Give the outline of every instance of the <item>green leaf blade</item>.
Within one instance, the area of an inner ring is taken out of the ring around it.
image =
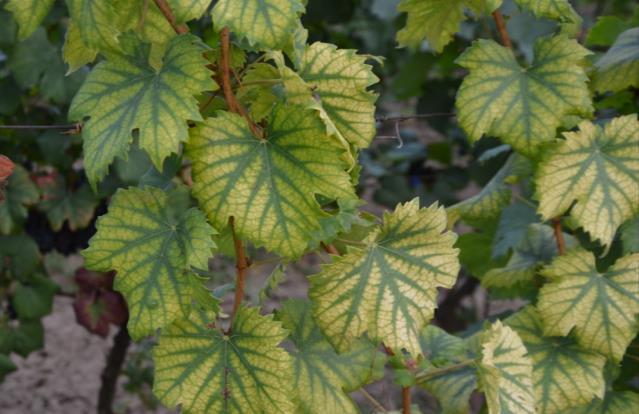
[[[23,40],[30,36],[37,28],[48,13],[54,2],[54,0],[10,0],[6,3],[5,8],[13,13],[13,15],[19,26],[18,35],[19,40]]]

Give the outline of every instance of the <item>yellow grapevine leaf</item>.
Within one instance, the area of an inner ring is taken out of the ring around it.
[[[541,143],[550,141],[555,138],[556,130],[561,124],[564,117],[571,114],[588,115],[593,111],[586,82],[587,78],[581,62],[590,52],[575,41],[564,36],[555,36],[538,39],[534,49],[535,58],[531,66],[523,67],[518,63],[512,51],[491,40],[478,40],[458,58],[457,63],[470,70],[459,89],[456,102],[457,116],[460,124],[472,141],[478,140],[485,134],[497,137],[525,155],[534,155]]]
[[[320,226],[319,220],[327,215],[320,208],[315,196],[320,194],[331,199],[353,199],[355,195],[345,163],[341,158],[344,150],[326,136],[322,123],[309,109],[299,106],[280,106],[274,109],[269,121],[264,141],[254,137],[244,119],[238,115],[222,111],[191,131],[191,138],[186,151],[193,164],[193,193],[215,227],[223,228],[231,215],[235,218],[236,229],[240,236],[281,255],[290,258],[300,257]]]
[[[397,33],[397,40],[400,46],[418,47],[425,37],[436,52],[441,52],[446,45],[451,41],[455,33],[459,31],[461,22],[465,20],[464,11],[467,8],[478,14],[489,13],[500,6],[501,1],[472,0],[432,0],[428,1],[418,0],[402,0],[397,6],[398,11],[407,13],[407,22],[405,27]]]
[[[240,308],[233,323],[232,334],[227,335],[211,326],[205,313],[193,311],[189,320],[179,320],[161,332],[158,345],[153,352],[155,364],[155,377],[153,392],[168,407],[181,406],[181,412],[188,414],[211,413],[240,414],[292,414],[296,412],[292,398],[293,390],[291,359],[285,350],[278,346],[288,335],[279,322],[273,321],[271,316],[261,316],[257,308]]]
[[[524,9],[528,10],[533,13],[536,17],[553,19],[561,22],[562,32],[571,35],[576,35],[580,30],[582,19],[573,8],[568,0],[516,0],[514,2]]]
[[[588,405],[570,410],[565,413],[569,414],[611,414],[634,413],[639,412],[639,394],[629,391],[608,391],[603,399],[595,399]]]
[[[62,52],[63,59],[69,66],[67,73],[67,75],[74,72],[83,66],[94,61],[97,55],[97,50],[87,47],[82,40],[80,32],[73,20],[70,20],[68,25]]]
[[[459,365],[476,358],[471,352],[466,341],[458,337],[449,334],[440,328],[432,325],[427,325],[421,332],[419,340],[423,356],[434,364],[437,363],[437,368],[448,368],[458,365],[458,369],[452,369],[434,376],[427,369],[423,378],[418,378],[418,384],[436,397],[444,414],[469,414],[469,400],[473,391],[477,388],[477,373],[475,361],[464,366]]]
[[[610,245],[619,226],[625,221],[639,213],[639,122],[636,115],[629,115],[613,119],[603,128],[586,121],[580,123],[578,132],[564,132],[565,140],[557,142],[555,147],[539,166],[536,177],[536,183],[540,202],[538,211],[546,221],[567,211],[576,199],[576,203],[570,212],[571,217],[590,234],[591,238],[599,240],[604,245]]]
[[[115,25],[117,18],[116,9],[112,1],[92,0],[66,0],[70,16],[80,33],[85,46],[92,49],[109,52],[119,50],[118,37],[121,33]]]
[[[13,17],[17,22],[19,27],[18,34],[19,40],[23,40],[30,36],[37,28],[48,13],[55,0],[8,0],[5,6],[5,8],[13,13]]]
[[[383,225],[366,237],[363,248],[354,248],[331,264],[325,266],[320,273],[310,277],[311,287],[308,295],[313,300],[315,318],[327,338],[340,353],[348,350],[357,338],[366,332],[371,339],[382,341],[388,346],[398,350],[404,348],[414,355],[420,354],[419,333],[432,317],[436,304],[438,286],[449,288],[454,285],[459,269],[458,250],[453,248],[456,238],[454,233],[444,231],[446,227],[446,215],[444,209],[435,205],[420,210],[418,200],[399,205],[394,212],[385,214]]]
[[[612,46],[595,64],[595,68],[594,85],[596,90],[600,92],[611,91],[616,92],[632,86],[639,87],[639,27],[622,32]]]
[[[191,267],[207,269],[209,256],[214,245],[212,238],[214,232],[201,212],[195,208],[188,208],[188,198],[178,189],[168,193],[152,186],[145,189],[133,188],[118,191],[112,199],[107,214],[99,218],[96,226],[97,232],[83,252],[87,268],[100,271],[117,270],[114,288],[123,294],[129,307],[128,329],[133,339],[138,339],[168,325],[178,318],[185,317],[190,309],[193,292],[190,271]]]
[[[595,397],[603,398],[605,383],[602,372],[607,359],[602,355],[594,352],[582,349],[569,337],[544,337],[542,321],[536,309],[532,306],[528,306],[510,317],[505,322],[517,332],[522,340],[533,363],[533,378],[537,412],[546,414],[565,413],[567,409],[588,403]]]
[[[195,96],[204,90],[212,90],[216,88],[206,67],[201,48],[194,44],[195,38],[190,35],[181,35],[170,40],[160,68],[156,69],[149,65],[149,46],[133,37],[122,38],[121,43],[126,55],[112,54],[108,60],[97,65],[90,74],[73,100],[69,113],[70,119],[81,120],[86,117],[91,117],[84,125],[82,133],[84,142],[84,164],[93,187],[105,175],[115,156],[126,158],[134,129],[138,129],[140,147],[147,152],[157,169],[161,172],[164,159],[171,154],[178,151],[180,143],[188,138],[187,120],[202,120]]]
[[[535,398],[533,393],[532,362],[522,341],[515,331],[511,328],[503,325],[500,321],[496,321],[489,329],[482,334],[482,355],[478,370],[479,384],[486,396],[489,414],[511,413],[516,414],[536,414],[535,403]]]
[[[602,274],[596,269],[594,254],[579,248],[555,259],[552,264],[542,270],[543,275],[551,280],[541,288],[539,295],[538,310],[544,322],[544,332],[548,335],[559,335],[566,336],[573,328],[578,342],[582,347],[599,352],[618,362],[621,361],[627,347],[639,330],[639,325],[636,318],[639,313],[639,253],[620,258],[609,270]]]
[[[366,384],[383,377],[383,367],[386,358],[371,342],[360,341],[351,351],[338,355],[323,336],[312,318],[310,303],[297,300],[289,300],[283,304],[282,308],[277,317],[282,320],[283,327],[291,332],[290,337],[296,348],[290,351],[293,362],[293,380],[296,387],[295,392],[299,406],[297,412],[308,414],[322,414],[331,413],[358,414],[359,410],[348,394]]]
[[[284,49],[292,39],[299,22],[299,15],[306,10],[301,0],[219,0],[215,5],[212,11],[212,16],[215,27],[220,29],[226,26],[235,34],[248,40],[249,44],[260,49]]]

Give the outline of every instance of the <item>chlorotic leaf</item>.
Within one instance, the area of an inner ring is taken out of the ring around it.
[[[594,86],[596,90],[600,92],[611,91],[616,92],[632,86],[639,87],[639,26],[621,33],[613,45],[595,64],[596,73],[594,79]]]
[[[459,88],[456,103],[458,120],[472,141],[478,140],[485,134],[497,137],[517,150],[527,155],[535,155],[540,144],[554,139],[556,131],[565,116],[572,114],[588,115],[593,111],[586,82],[587,78],[581,62],[590,52],[575,41],[564,36],[539,38],[535,46],[535,59],[530,67],[521,67],[511,50],[491,40],[478,40],[458,58],[457,63],[471,71]]]
[[[591,238],[599,240],[604,245],[610,245],[619,226],[639,212],[639,122],[636,115],[629,115],[613,119],[603,128],[586,121],[579,124],[579,131],[563,133],[566,139],[558,142],[556,146],[542,162],[537,171],[536,181],[539,197],[539,212],[545,220],[558,216],[570,208],[573,202],[577,201],[570,211],[571,217],[590,234]]]
[[[13,13],[14,18],[18,23],[19,27],[18,34],[18,39],[23,40],[30,36],[37,28],[48,13],[55,0],[10,0],[6,3],[5,8]]]
[[[535,398],[533,393],[532,362],[522,341],[515,331],[511,328],[503,325],[500,321],[496,321],[482,336],[482,356],[478,370],[479,386],[485,393],[489,413],[493,414],[508,413],[536,413],[535,404]]]
[[[195,38],[189,34],[172,38],[167,45],[161,68],[155,70],[149,63],[149,46],[132,37],[123,38],[121,44],[127,55],[113,54],[108,61],[97,64],[73,100],[69,114],[70,119],[80,120],[88,116],[92,117],[83,126],[84,162],[92,186],[104,176],[110,164],[116,156],[125,158],[132,139],[132,130],[139,130],[139,146],[147,152],[157,169],[161,171],[163,160],[173,152],[178,152],[179,144],[188,138],[186,119],[202,120],[194,96],[204,91],[217,88],[205,66],[201,48],[194,44]]]
[[[506,288],[533,284],[535,276],[540,268],[545,264],[549,263],[554,257],[558,255],[558,249],[554,234],[553,229],[548,226],[540,224],[532,224],[528,226],[526,235],[514,249],[512,254],[507,264],[503,267],[492,269],[485,274],[481,279],[482,285],[489,288]],[[564,239],[568,248],[577,244],[576,240],[568,234],[564,234]]]
[[[314,314],[318,324],[328,339],[339,352],[349,350],[356,338],[367,332],[371,339],[383,341],[387,346],[398,350],[404,348],[414,356],[420,353],[419,334],[426,323],[432,318],[436,303],[438,286],[449,288],[454,285],[460,266],[457,258],[458,250],[453,248],[456,237],[453,232],[444,232],[446,225],[446,215],[444,209],[436,205],[420,209],[418,199],[398,206],[394,213],[385,213],[383,225],[367,237],[362,248],[353,249],[330,265],[326,265],[319,274],[311,276],[309,296],[315,305]]]
[[[80,33],[82,41],[88,48],[103,51],[115,51],[119,50],[118,37],[121,34],[115,24],[117,15],[115,6],[112,1],[86,0],[66,0],[70,16]]]
[[[64,60],[68,66],[67,74],[74,72],[83,66],[94,61],[97,55],[97,50],[86,47],[81,37],[81,34],[76,24],[71,19],[68,26],[62,51],[62,55]]]
[[[589,403],[595,397],[603,398],[605,387],[605,382],[602,373],[606,360],[603,355],[582,349],[570,337],[544,337],[542,321],[536,309],[532,306],[528,306],[507,319],[506,324],[514,329],[519,335],[533,361],[533,377],[537,411],[546,414],[564,413],[569,408]]]
[[[0,201],[0,234],[9,234],[20,224],[27,218],[28,211],[26,207],[30,206],[38,202],[39,198],[39,194],[36,186],[31,180],[27,171],[21,165],[16,165],[9,179],[4,192],[4,200]]]
[[[359,413],[357,407],[347,393],[355,390],[366,384],[382,377],[385,358],[370,342],[361,341],[351,351],[338,355],[323,336],[312,318],[310,303],[297,300],[289,300],[283,304],[282,309],[278,314],[285,328],[291,332],[290,337],[296,348],[290,352],[293,362],[293,376],[300,413],[314,414],[335,413]]]
[[[472,393],[477,387],[477,379],[475,363],[433,375],[427,370],[422,378],[418,378],[418,385],[424,388],[437,398],[444,414],[467,414],[469,410],[469,400]],[[419,340],[423,356],[439,368],[445,368],[464,363],[473,358],[466,342],[462,339],[447,333],[440,328],[432,325],[427,325],[420,334]]]
[[[578,33],[582,22],[581,18],[573,8],[568,0],[514,0],[521,7],[533,13],[536,17],[553,19],[562,22],[562,31],[567,34],[574,35]]]
[[[212,237],[213,231],[200,211],[177,202],[177,190],[167,194],[153,186],[145,189],[133,188],[118,191],[111,201],[108,213],[98,219],[96,235],[90,240],[89,247],[83,251],[87,268],[99,271],[117,270],[114,289],[120,291],[127,301],[130,314],[128,328],[132,338],[138,339],[187,315],[190,309],[193,292],[190,286],[189,273],[191,267],[206,269],[213,245]]]
[[[528,174],[530,170],[530,164],[525,158],[517,154],[512,154],[507,160],[503,166],[483,188],[479,193],[447,208],[447,211],[453,222],[459,217],[466,221],[472,222],[495,219],[501,214],[502,209],[506,207],[511,201],[511,190],[510,185],[515,183]]]
[[[565,412],[568,414],[611,414],[632,413],[639,412],[639,394],[629,391],[608,391],[603,399],[595,399],[589,404],[583,407],[579,407]]]
[[[227,112],[218,112],[216,118],[209,118],[201,125],[192,130],[190,143],[187,147],[187,155],[193,162],[193,193],[213,224],[220,229],[226,225],[230,216],[235,218],[236,230],[240,236],[283,256],[291,258],[299,257],[305,250],[314,233],[320,226],[319,220],[327,215],[320,208],[314,195],[319,194],[334,199],[355,197],[349,175],[341,156],[344,150],[326,136],[321,121],[312,114],[311,110],[298,106],[278,106],[273,110],[264,141],[254,137],[245,120],[238,115]]]
[[[483,0],[433,0],[429,1],[417,0],[402,0],[397,7],[398,11],[407,13],[407,25],[397,33],[397,40],[400,46],[418,47],[425,38],[436,52],[441,52],[446,45],[451,41],[455,33],[459,31],[461,22],[465,20],[464,9],[468,8],[479,14],[492,8],[491,11],[497,8],[498,4],[489,5]]]
[[[544,322],[544,332],[548,335],[567,335],[573,328],[578,342],[582,347],[599,352],[618,362],[621,361],[627,347],[639,330],[636,317],[639,312],[639,254],[622,257],[609,270],[602,274],[597,270],[594,254],[582,249],[575,249],[554,260],[551,265],[542,270],[542,274],[551,281],[540,289],[538,306],[539,312]]]
[[[299,77],[305,81],[307,86],[307,91],[312,91],[312,99],[319,105],[320,115],[326,124],[329,134],[336,135],[359,148],[368,147],[376,132],[374,113],[375,109],[374,104],[377,98],[376,94],[367,89],[379,80],[372,72],[372,67],[364,62],[371,56],[356,54],[354,50],[346,49],[338,49],[335,45],[317,42],[307,47],[298,66]]]
[[[293,390],[291,359],[285,350],[277,346],[285,339],[287,333],[278,322],[273,321],[271,317],[261,316],[256,308],[240,308],[233,323],[233,330],[231,336],[209,326],[210,320],[201,312],[192,312],[189,320],[179,320],[161,332],[158,345],[154,350],[155,370],[154,393],[168,408],[180,405],[183,413],[276,414],[292,414],[296,411],[292,400]]]
[[[281,49],[285,48],[293,36],[299,21],[299,15],[304,12],[305,8],[301,0],[219,0],[215,5],[212,11],[212,16],[215,27],[220,28],[227,26],[237,35],[248,40],[249,44],[261,49]]]
[[[87,184],[82,185],[74,191],[69,188],[63,176],[57,174],[49,180],[40,180],[41,184],[42,200],[38,205],[38,209],[46,214],[53,231],[59,231],[62,227],[63,223],[67,220],[69,228],[73,231],[78,229],[87,227],[93,218],[95,208],[98,204],[98,200],[93,193]]]
[[[168,0],[169,3],[174,13],[177,23],[183,23],[195,19],[199,19],[207,10],[212,0]]]

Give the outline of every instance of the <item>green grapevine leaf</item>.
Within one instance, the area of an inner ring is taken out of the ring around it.
[[[494,235],[492,254],[493,258],[504,257],[511,249],[515,249],[527,235],[529,226],[531,224],[539,222],[539,218],[536,213],[536,208],[523,202],[518,201],[503,209],[499,219],[498,225]]]
[[[59,231],[65,221],[68,221],[69,228],[73,231],[77,229],[84,228],[90,223],[93,218],[95,208],[98,204],[98,200],[94,195],[89,186],[85,184],[80,186],[77,190],[73,191],[68,187],[65,179],[61,175],[57,175],[49,180],[45,181],[41,187],[42,195],[42,200],[38,205],[38,209],[46,214],[51,226],[54,231]]]
[[[594,89],[600,92],[611,91],[616,92],[632,86],[639,87],[639,26],[621,33],[610,49],[595,63],[596,73],[594,79]]]
[[[519,6],[532,12],[536,17],[553,19],[562,22],[562,31],[567,34],[572,35],[576,35],[581,27],[582,20],[578,13],[575,11],[568,0],[514,0]]]
[[[384,224],[365,239],[362,248],[353,249],[330,265],[326,265],[319,274],[311,276],[309,296],[314,303],[316,320],[327,338],[340,353],[348,350],[356,338],[367,332],[371,339],[383,341],[388,346],[394,349],[404,348],[415,356],[420,353],[419,334],[424,325],[431,319],[436,305],[437,287],[449,288],[454,285],[460,265],[457,258],[458,250],[453,248],[456,237],[453,232],[444,232],[446,225],[446,211],[436,205],[420,209],[417,199],[397,207],[394,213],[385,213]]]
[[[580,348],[570,337],[548,337],[543,335],[543,327],[540,316],[534,307],[528,306],[507,319],[506,324],[513,328],[520,336],[533,362],[533,373],[534,387],[538,412],[550,414],[563,413],[569,408],[589,403],[595,397],[603,398],[605,383],[602,372],[606,361],[605,356]]]
[[[483,188],[479,193],[452,206],[448,207],[447,211],[450,217],[449,221],[454,222],[459,217],[466,221],[475,222],[490,220],[496,218],[500,215],[503,208],[510,204],[511,198],[511,190],[510,185],[514,184],[529,173],[530,169],[530,164],[525,158],[517,154],[512,154],[502,167],[488,183]]]
[[[335,46],[327,43],[316,42],[306,48],[305,52],[302,56],[298,66],[298,76],[306,82],[306,92],[313,91],[311,100],[316,102],[315,107],[320,111],[320,115],[327,125],[327,129],[330,135],[334,135],[358,147],[363,148],[368,146],[376,133],[374,114],[375,110],[374,104],[377,98],[376,94],[367,89],[380,80],[372,73],[372,67],[364,62],[371,56],[356,54],[355,50],[345,49],[339,49]],[[285,84],[286,89],[291,89],[291,82]]]
[[[13,13],[14,18],[18,23],[19,27],[18,36],[19,40],[23,40],[30,36],[37,28],[48,13],[55,0],[10,0],[6,3],[5,8]]]
[[[639,254],[629,255],[620,259],[606,272],[602,274],[596,269],[594,254],[582,249],[575,249],[562,256],[555,259],[552,264],[542,270],[542,275],[550,279],[550,283],[540,289],[538,308],[544,322],[544,332],[548,335],[567,335],[573,328],[578,342],[582,347],[599,352],[619,362],[623,356],[627,347],[639,330],[636,317],[639,312]]]
[[[103,51],[116,51],[120,49],[118,42],[118,38],[120,32],[115,25],[117,16],[116,7],[112,1],[90,0],[66,0],[67,5],[71,19],[77,27],[80,33],[82,41],[88,48]]]
[[[472,141],[478,140],[485,134],[495,136],[527,155],[534,155],[541,143],[552,140],[564,117],[571,114],[588,115],[593,111],[586,82],[587,78],[581,62],[590,52],[575,41],[564,36],[539,38],[535,45],[535,59],[530,67],[521,67],[511,50],[490,40],[478,40],[458,58],[457,63],[471,71],[459,88],[456,103],[458,120]]]
[[[418,379],[418,384],[427,390],[437,398],[444,414],[465,414],[469,412],[469,400],[472,393],[477,387],[476,369],[474,363],[458,369],[454,369],[437,375],[430,375],[427,370],[424,379]],[[419,338],[420,345],[424,356],[439,367],[445,368],[459,364],[472,358],[466,342],[462,339],[447,333],[442,329],[432,325],[427,325],[422,331]]]
[[[533,284],[535,276],[541,266],[550,262],[554,257],[558,255],[558,250],[553,230],[548,226],[540,224],[532,224],[528,226],[525,238],[516,246],[507,264],[503,267],[492,269],[485,274],[481,279],[482,285],[489,288],[493,287],[498,288],[523,287]],[[566,245],[569,248],[577,244],[576,240],[568,234],[564,234]]]
[[[215,27],[220,29],[226,26],[237,35],[248,40],[249,44],[260,49],[284,49],[292,38],[298,26],[299,16],[305,9],[303,3],[299,0],[219,0],[215,5],[212,11],[212,16]]]
[[[7,375],[13,372],[17,369],[16,365],[13,362],[7,355],[1,354],[0,355],[0,382],[2,382],[6,376]]]
[[[188,138],[186,119],[201,120],[195,96],[203,91],[215,89],[216,85],[211,79],[199,46],[195,45],[195,36],[183,35],[172,38],[167,45],[161,68],[155,69],[149,65],[149,46],[132,37],[121,38],[121,45],[126,54],[112,54],[108,61],[97,64],[73,100],[69,113],[71,119],[80,120],[88,116],[92,117],[83,126],[84,152],[84,163],[89,179],[94,186],[106,174],[108,167],[116,156],[125,158],[132,139],[132,130],[138,129],[140,147],[147,152],[156,168],[161,172],[163,160],[173,152],[178,152],[179,144]]]
[[[234,319],[232,334],[227,335],[209,326],[210,320],[201,312],[192,312],[189,320],[179,320],[161,332],[158,346],[154,349],[155,371],[154,394],[169,407],[181,405],[183,413],[274,414],[295,413],[295,407],[292,401],[293,389],[291,359],[285,350],[278,346],[288,333],[271,317],[261,316],[256,308],[241,308]]]
[[[71,19],[68,26],[62,51],[63,59],[68,65],[68,69],[67,74],[74,72],[85,65],[94,61],[97,55],[97,50],[86,47],[82,39],[81,34],[76,24]]]
[[[283,304],[278,316],[282,321],[283,327],[291,332],[290,338],[295,345],[295,350],[290,351],[293,361],[293,376],[300,413],[316,414],[333,413],[359,413],[357,407],[347,393],[355,390],[366,384],[382,377],[385,357],[370,343],[362,341],[347,353],[337,354],[324,338],[312,317],[310,304],[299,300],[289,300]]]
[[[51,312],[53,301],[53,297],[59,287],[49,279],[39,274],[35,274],[25,278],[25,282],[18,284],[13,295],[11,303],[18,317],[23,320],[38,319],[47,315]]]
[[[0,202],[0,234],[9,234],[22,222],[26,219],[28,212],[26,207],[30,206],[38,202],[39,198],[38,190],[34,183],[30,179],[29,174],[22,166],[16,165],[11,176],[9,177],[7,185],[4,191],[4,200]]]
[[[639,394],[628,391],[608,391],[603,399],[594,399],[591,403],[584,407],[577,408],[567,411],[567,414],[611,414],[634,413],[639,411]]]
[[[38,246],[33,239],[24,234],[0,236],[0,272],[8,272],[12,279],[16,279],[20,281],[27,280],[28,277],[36,271],[41,258]]]
[[[415,0],[401,0],[397,7],[398,11],[407,13],[407,22],[405,27],[397,33],[397,40],[400,46],[418,47],[425,37],[436,52],[442,52],[443,48],[452,40],[454,34],[459,31],[461,22],[465,20],[464,9],[468,8],[478,14],[491,12],[499,7],[501,1],[469,0],[433,0],[429,1]]]
[[[349,175],[345,170],[345,162],[340,159],[344,149],[327,137],[321,121],[313,115],[311,110],[298,106],[278,106],[273,110],[264,141],[254,137],[244,119],[238,115],[226,112],[218,112],[216,118],[209,118],[201,125],[192,130],[187,154],[193,162],[193,193],[213,224],[219,228],[225,227],[230,215],[235,217],[236,229],[240,236],[283,256],[293,258],[300,256],[305,250],[314,232],[320,228],[319,220],[327,215],[320,208],[315,195],[320,194],[331,199],[350,199],[355,197]]]
[[[598,239],[604,245],[610,245],[619,226],[639,212],[639,122],[636,115],[629,115],[613,119],[603,128],[586,121],[579,124],[580,131],[563,133],[566,139],[558,142],[554,148],[540,165],[537,172],[536,181],[539,197],[539,213],[546,220],[564,213],[577,200],[570,213],[571,217],[590,234],[592,239]]]
[[[620,236],[622,241],[623,251],[624,254],[635,253],[639,252],[639,216],[634,219],[629,221],[628,221],[621,226],[620,231]]]
[[[489,413],[536,413],[535,406],[535,398],[533,394],[533,382],[532,378],[533,368],[532,362],[522,341],[515,331],[511,328],[503,325],[500,321],[496,321],[482,336],[482,357],[478,371],[479,384],[486,396]]]
[[[193,292],[189,278],[190,267],[208,269],[208,259],[214,246],[212,239],[213,231],[200,211],[176,201],[180,195],[176,190],[168,194],[152,186],[145,189],[131,188],[127,190],[119,190],[112,199],[108,213],[98,219],[96,235],[90,240],[89,247],[83,251],[87,268],[99,271],[108,271],[113,269],[118,272],[114,286],[126,298],[130,314],[128,328],[132,338],[138,339],[187,315],[190,309]]]

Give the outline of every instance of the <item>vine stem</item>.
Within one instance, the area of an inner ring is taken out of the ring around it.
[[[388,413],[388,412],[379,401],[378,401],[369,393],[363,388],[362,388],[358,391],[367,398],[376,409],[382,413]]]
[[[221,54],[220,62],[221,68],[221,73],[220,73],[222,88],[227,104],[230,110],[240,115],[246,119],[253,134],[259,139],[263,139],[261,132],[255,123],[250,118],[233,93],[230,75],[230,59],[229,55],[230,45],[230,32],[228,27],[224,27],[220,32]]]
[[[566,251],[565,241],[562,230],[561,220],[557,217],[552,220],[553,230],[557,245],[559,255],[564,255]]]
[[[242,241],[238,236],[235,229],[234,218],[232,215],[229,219],[229,225],[231,229],[236,257],[236,270],[237,268],[236,284],[233,307],[230,320],[230,324],[226,334],[230,334],[232,330],[232,325],[239,308],[244,297],[245,282],[246,274],[248,267],[248,261],[246,257],[244,247]]]
[[[126,323],[123,323],[114,339],[113,346],[108,355],[106,365],[101,375],[101,387],[99,391],[98,402],[98,414],[113,414],[112,406],[116,390],[117,380],[120,374],[122,366],[125,360],[128,347],[129,347],[131,340],[127,330]]]
[[[403,387],[402,390],[402,413],[405,414],[411,414],[411,388],[409,387]]]
[[[501,38],[503,44],[507,47],[512,49],[512,43],[507,31],[504,19],[502,14],[499,10],[495,10],[492,14],[494,20]]]
[[[184,34],[189,31],[188,27],[184,25],[178,25],[175,17],[172,11],[170,6],[166,0],[153,0],[171,26],[177,34]]]

